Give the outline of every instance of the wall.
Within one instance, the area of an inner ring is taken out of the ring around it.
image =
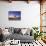
[[[13,26],[11,27],[21,27],[19,28],[23,27],[21,28],[26,27],[26,28],[29,27],[31,28],[33,26],[40,26],[40,4],[39,3],[35,1],[36,2],[31,1],[28,5],[27,3],[23,1],[24,2],[20,1],[16,2],[18,1],[14,1],[11,3],[0,1],[0,26],[4,26],[5,28],[5,26],[9,27]],[[21,20],[19,21],[9,21],[8,18],[8,11],[21,11]]]

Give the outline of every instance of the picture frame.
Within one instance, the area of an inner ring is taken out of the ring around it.
[[[21,20],[21,11],[8,11],[8,19],[11,20]]]

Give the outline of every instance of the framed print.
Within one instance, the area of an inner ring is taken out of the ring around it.
[[[21,20],[21,11],[8,11],[8,19],[11,20]]]

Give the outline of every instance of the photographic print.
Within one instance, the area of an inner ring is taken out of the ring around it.
[[[11,20],[21,20],[21,11],[8,11],[8,19]]]

